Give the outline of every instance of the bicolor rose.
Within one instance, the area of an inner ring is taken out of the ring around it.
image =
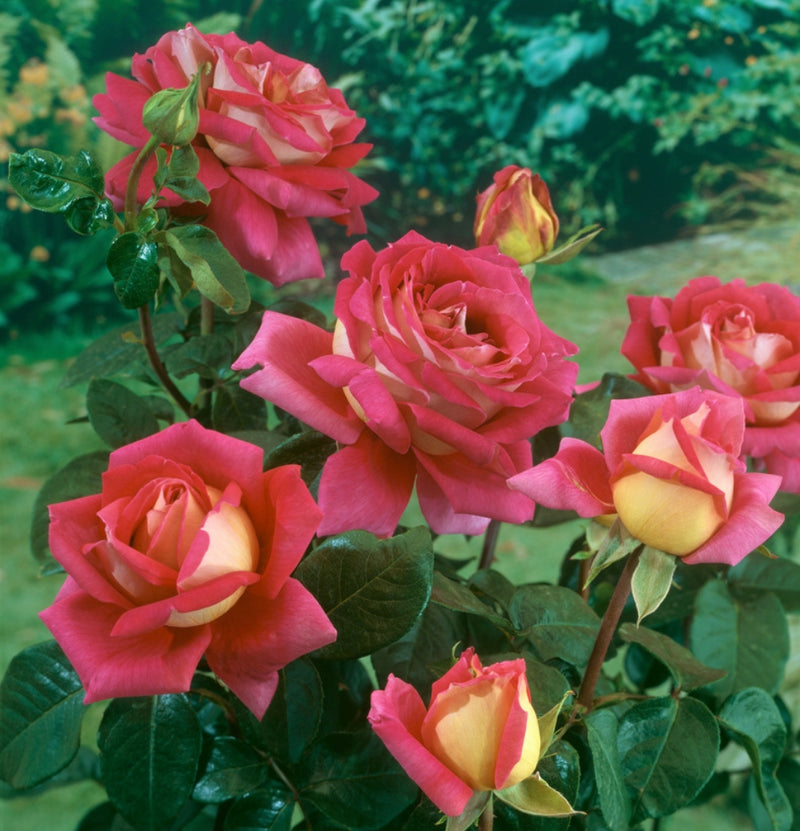
[[[348,107],[340,90],[329,88],[317,68],[274,51],[261,42],[247,44],[234,34],[206,36],[189,24],[183,30],[166,33],[157,44],[132,59],[133,81],[111,73],[106,76],[106,93],[95,96],[94,103],[100,113],[95,123],[115,138],[140,149],[150,138],[142,123],[143,106],[154,93],[167,88],[183,89],[201,71],[199,130],[192,143],[201,163],[198,177],[210,193],[211,204],[185,203],[169,190],[163,191],[165,202],[176,213],[196,219],[213,230],[243,268],[278,285],[297,279],[323,276],[322,262],[307,217],[327,217],[347,226],[348,233],[365,231],[361,206],[373,200],[378,193],[348,170],[370,150],[370,145],[352,143],[366,123]],[[125,157],[108,172],[105,186],[116,208],[121,208],[136,151]],[[141,205],[152,195],[155,161],[152,157],[139,183],[138,200]]]
[[[390,674],[385,689],[373,691],[368,719],[373,729],[406,772],[440,810],[450,817],[460,815],[475,792],[500,790],[514,786],[533,774],[539,761],[540,749],[539,725],[531,701],[523,658],[483,666],[472,647],[464,651],[455,665],[432,686],[430,705],[426,708],[416,688]]]
[[[392,534],[415,486],[424,516],[436,533],[481,533],[491,517],[517,523],[530,518],[534,505],[525,497],[506,488],[506,479],[531,465],[530,437],[543,428],[560,423],[567,415],[578,366],[565,359],[577,349],[541,323],[531,300],[529,284],[516,263],[489,247],[469,251],[432,242],[412,231],[396,243],[377,253],[365,241],[355,245],[341,261],[351,275],[339,284],[335,300],[336,328],[333,334],[304,321],[268,311],[254,340],[234,364],[235,369],[261,368],[241,382],[245,388],[270,401],[343,445],[325,464],[318,494],[324,517],[319,533],[330,534],[359,527],[383,536]]]
[[[553,208],[547,186],[538,174],[533,174],[529,169],[511,165],[494,174],[494,183],[477,196],[477,209],[474,224],[474,233],[478,246],[495,244],[500,251],[523,265],[536,261],[552,249],[559,230],[559,220]]]
[[[780,477],[764,473],[748,473],[739,458],[744,432],[744,413],[741,399],[695,388],[684,392],[633,399],[612,400],[607,422],[601,433],[603,452],[583,441],[564,437],[555,456],[512,478],[508,484],[548,507],[573,510],[583,517],[605,517],[616,513],[627,530],[644,544],[680,557],[690,564],[716,562],[734,565],[764,542],[782,524],[783,516],[768,506],[780,483]]]
[[[291,575],[315,532],[321,516],[295,465],[262,472],[263,452],[256,446],[205,428],[193,421],[178,424],[112,452],[100,493],[50,506],[50,548],[69,575],[52,606],[40,614],[75,668],[86,690],[86,703],[108,698],[188,691],[195,669],[203,655],[216,675],[260,718],[270,703],[278,682],[278,670],[298,657],[335,640],[336,631],[314,597]]]
[[[628,297],[631,322],[621,349],[637,370],[635,379],[656,392],[676,391],[696,385],[744,400],[746,429],[741,452],[764,462],[768,470],[784,475],[784,489],[797,490],[800,479],[800,299],[786,288],[767,283],[749,287],[739,278],[723,285],[716,277],[702,277],[691,281],[672,299],[661,297]]]

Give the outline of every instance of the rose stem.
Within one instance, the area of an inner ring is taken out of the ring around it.
[[[142,341],[152,367],[163,386],[187,416],[192,417],[192,405],[179,390],[167,373],[165,368],[156,349],[149,306],[145,304],[138,309]]]
[[[209,412],[205,412],[210,406],[210,396],[215,383],[213,379],[200,377],[199,382],[199,389],[197,401],[194,409],[200,422],[204,422],[204,415],[208,416]],[[201,310],[200,331],[201,337],[212,334],[214,330],[214,303],[204,296],[201,296]]]
[[[593,647],[576,702],[583,707],[587,712],[591,710],[594,691],[608,650],[616,630],[620,617],[630,593],[632,576],[638,562],[642,548],[638,548],[628,557],[622,572],[613,592],[601,622],[599,631]]]
[[[487,528],[484,537],[481,555],[478,567],[479,570],[489,568],[494,559],[495,550],[501,524],[499,520],[491,519]]]
[[[124,208],[125,231],[132,231],[136,228],[137,208],[137,200],[138,184],[145,165],[151,155],[159,145],[159,140],[152,135],[141,150],[133,163],[126,188]]]
[[[492,831],[493,827],[493,821],[494,817],[493,812],[493,801],[491,795],[484,810],[481,814],[478,820],[478,826],[477,824],[478,831]]]

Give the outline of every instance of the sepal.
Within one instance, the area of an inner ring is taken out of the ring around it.
[[[494,792],[497,798],[519,811],[532,815],[552,817],[567,817],[583,813],[575,810],[564,796],[549,785],[537,772],[530,777],[511,787]]]

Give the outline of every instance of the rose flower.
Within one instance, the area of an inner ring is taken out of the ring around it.
[[[538,174],[534,174],[528,169],[511,165],[494,174],[494,183],[477,196],[477,209],[474,224],[474,233],[478,245],[495,244],[502,253],[510,256],[522,265],[536,261],[552,249],[559,230],[559,220],[553,208],[547,186]]]
[[[106,76],[107,93],[95,96],[94,103],[100,113],[95,123],[115,138],[140,149],[150,137],[142,123],[143,106],[154,93],[166,88],[184,88],[206,64],[212,69],[200,79],[199,132],[192,143],[201,163],[198,177],[211,195],[210,205],[184,202],[168,189],[162,193],[174,213],[194,218],[212,229],[243,268],[278,285],[297,279],[323,276],[322,262],[307,217],[327,217],[347,226],[348,233],[366,230],[360,206],[373,200],[378,193],[347,170],[366,154],[372,145],[352,143],[365,124],[347,106],[340,91],[328,88],[319,71],[311,65],[277,53],[262,43],[247,44],[234,34],[206,36],[190,25],[183,29],[165,34],[156,45],[132,58],[133,81],[111,73]],[[123,205],[125,189],[137,150],[124,158],[109,171],[106,178],[107,193],[118,209]],[[142,205],[151,195],[156,164],[152,157],[139,183],[138,200]]]
[[[40,614],[75,668],[85,688],[87,703],[107,698],[188,691],[195,670],[203,654],[215,674],[260,718],[270,703],[278,682],[278,670],[298,657],[335,640],[336,631],[313,596],[291,575],[315,532],[321,515],[294,465],[262,472],[263,452],[256,446],[204,428],[194,421],[174,425],[161,432],[112,452],[100,493],[50,506],[50,548],[69,575],[53,605]]]
[[[716,277],[703,277],[690,281],[674,298],[629,296],[630,323],[621,350],[638,372],[633,378],[656,392],[674,391],[698,385],[744,400],[746,425],[742,453],[764,461],[767,470],[783,476],[783,490],[800,490],[800,299],[786,288],[768,283],[747,287],[741,279],[722,284]]]
[[[339,284],[335,300],[336,328],[333,334],[301,320],[267,311],[255,339],[234,364],[234,369],[262,368],[243,380],[241,385],[345,445],[325,462],[318,496],[324,516],[321,535],[361,528],[385,536],[393,533],[415,485],[422,511],[436,533],[481,533],[491,517],[517,523],[530,518],[534,505],[525,497],[506,488],[506,479],[531,465],[530,436],[566,419],[578,366],[565,359],[577,349],[544,326],[535,313],[528,282],[515,262],[488,247],[471,251],[432,242],[412,231],[396,243],[377,253],[365,241],[355,245],[341,260],[351,275]]]
[[[373,691],[368,721],[387,748],[433,803],[448,816],[460,816],[474,792],[500,790],[516,785],[533,774],[539,761],[540,749],[539,725],[531,703],[523,658],[483,666],[471,646],[463,652],[456,664],[432,686],[430,706],[426,709],[419,693],[409,684],[390,674],[385,689]]]
[[[736,564],[769,537],[781,524],[783,516],[768,506],[780,483],[779,477],[763,473],[747,473],[739,457],[745,427],[742,400],[696,388],[684,392],[633,399],[612,400],[607,421],[601,433],[603,452],[578,439],[564,438],[555,456],[510,479],[509,485],[548,507],[573,510],[583,517],[605,517],[616,514],[629,533],[647,545],[682,558],[689,564],[713,562]]]

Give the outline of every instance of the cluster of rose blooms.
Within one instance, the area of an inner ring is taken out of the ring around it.
[[[549,254],[559,226],[544,183],[525,169],[509,166],[479,198],[473,251],[431,241],[412,231],[378,252],[361,240],[341,259],[348,276],[337,285],[334,331],[268,310],[255,338],[233,364],[249,390],[338,442],[324,466],[316,503],[293,465],[263,472],[261,449],[188,420],[113,452],[99,494],[51,506],[50,548],[69,575],[54,604],[41,615],[83,680],[87,700],[186,691],[201,658],[259,718],[270,704],[283,665],[335,639],[336,632],[312,594],[291,576],[312,538],[358,528],[391,537],[414,491],[426,520],[436,533],[482,534],[490,520],[521,524],[533,518],[536,503],[623,525],[639,541],[691,563],[736,563],[774,533],[783,518],[768,505],[778,489],[800,492],[800,299],[779,285],[694,279],[674,297],[630,297],[631,322],[621,348],[652,395],[612,402],[599,447],[565,437],[555,457],[533,466],[531,437],[568,419],[578,367],[570,358],[578,348],[543,325],[532,302],[530,282],[519,266]],[[364,125],[312,67],[232,36],[206,36],[189,27],[167,36],[133,62],[135,81],[108,76],[108,93],[96,98],[102,129],[138,148],[149,138],[139,119],[143,104],[157,89],[185,86],[201,65],[211,65],[201,82],[200,128],[193,142],[200,160],[199,177],[211,194],[210,208],[172,200],[172,212],[209,225],[244,267],[276,284],[323,273],[307,217],[328,216],[357,232],[365,230],[360,208],[376,194],[348,170],[370,148],[352,142]],[[394,677],[374,695],[370,723],[411,776],[447,815],[459,815],[475,792],[502,790],[531,776],[543,750],[521,659],[484,668],[470,648],[432,689],[429,708],[410,685]],[[121,203],[135,152],[108,173],[108,192]],[[139,183],[143,202],[152,186],[152,169]],[[485,742],[464,740],[477,729]]]

